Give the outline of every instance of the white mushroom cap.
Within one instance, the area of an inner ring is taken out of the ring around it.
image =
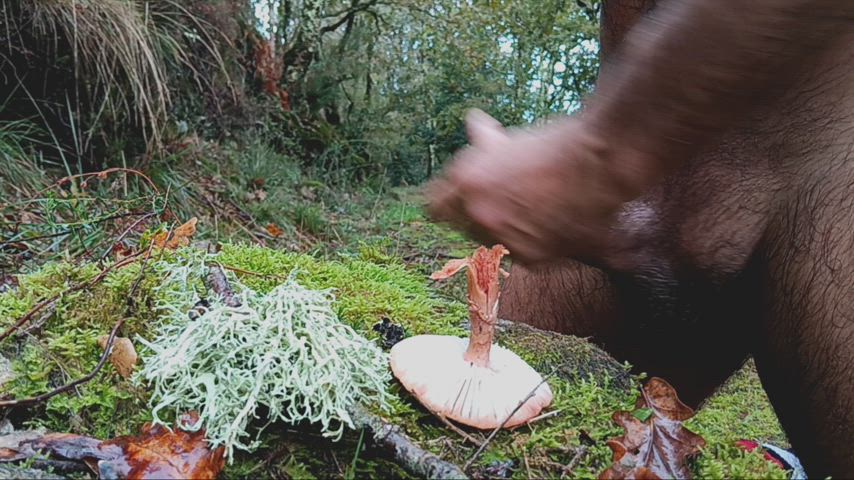
[[[553,396],[551,391],[540,375],[515,353],[496,344],[492,345],[487,366],[482,367],[463,359],[470,340],[451,336],[420,335],[400,341],[391,350],[391,367],[394,374],[415,397],[430,410],[461,423],[483,429],[493,429],[499,426],[536,387],[536,392],[525,403],[505,424],[507,428],[521,424],[538,415],[542,409],[551,403]]]

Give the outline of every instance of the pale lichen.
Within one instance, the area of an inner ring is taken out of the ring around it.
[[[174,265],[160,292],[171,301],[161,306],[166,310],[153,341],[137,340],[148,349],[143,352],[144,365],[138,377],[152,386],[153,415],[156,421],[169,425],[170,419],[160,419],[159,414],[167,409],[176,414],[191,410],[200,413],[199,427],[206,428],[209,441],[215,446],[224,445],[230,460],[235,449],[250,451],[259,445],[257,433],[253,436],[247,428],[263,406],[267,424],[278,420],[290,423],[305,421],[319,424],[324,435],[339,438],[345,426],[354,427],[347,410],[356,404],[385,405],[388,397],[387,386],[390,376],[387,366],[387,356],[374,344],[340,321],[335,313],[331,291],[310,290],[303,287],[292,277],[266,294],[259,293],[231,277],[230,284],[243,302],[239,307],[229,307],[219,298],[209,298],[209,307],[201,307],[201,316],[187,316],[187,308],[199,298],[199,290],[193,287],[200,277],[201,259],[196,255]]]

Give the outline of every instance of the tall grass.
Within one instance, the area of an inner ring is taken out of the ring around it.
[[[36,128],[31,122],[20,120],[9,122],[0,122],[0,174],[0,201],[5,201],[7,196],[24,196],[35,192],[45,186],[46,177],[33,157],[28,145],[38,144]]]
[[[94,142],[125,144],[124,138],[104,138],[125,134],[129,136],[140,135],[148,149],[162,147],[163,133],[168,121],[176,79],[194,79],[197,94],[204,90],[210,81],[198,72],[198,44],[207,52],[206,57],[220,68],[229,84],[228,73],[219,50],[225,43],[212,26],[193,14],[178,0],[0,0],[0,38],[8,39],[9,62],[0,62],[0,70],[19,83],[11,95],[26,96],[59,150],[71,152],[79,158],[91,150]],[[49,66],[60,87],[59,91],[44,88],[41,84],[49,73],[32,70],[28,55],[42,55],[40,61]]]

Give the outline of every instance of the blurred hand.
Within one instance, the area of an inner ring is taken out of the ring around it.
[[[429,209],[434,218],[451,223],[464,229],[484,243],[503,243],[514,258],[526,262],[536,262],[560,256],[570,256],[581,259],[597,258],[602,252],[614,214],[626,198],[619,190],[617,181],[609,175],[610,150],[606,142],[585,130],[582,121],[565,118],[541,128],[526,130],[505,130],[495,119],[476,109],[467,116],[467,129],[471,146],[460,152],[447,169],[444,177],[434,181],[428,186]]]

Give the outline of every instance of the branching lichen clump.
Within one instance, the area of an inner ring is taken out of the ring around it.
[[[197,294],[188,288],[183,300],[174,297],[181,285],[187,287],[196,267],[175,264],[173,273],[162,288],[172,291],[171,303],[162,306],[169,311],[158,327],[153,341],[137,340],[148,349],[139,377],[152,385],[153,416],[158,422],[160,412],[167,408],[177,414],[192,410],[200,413],[199,426],[206,428],[209,441],[215,446],[224,445],[228,458],[232,458],[234,449],[251,451],[258,446],[257,436],[251,440],[247,428],[260,406],[266,407],[268,423],[278,420],[294,423],[306,420],[320,425],[326,436],[340,437],[345,426],[354,427],[347,410],[355,404],[386,405],[388,396],[387,384],[390,379],[386,354],[375,345],[338,320],[334,310],[332,292],[305,289],[292,278],[263,295],[232,278],[231,285],[243,302],[240,307],[229,307],[220,299],[213,299],[201,316],[189,317],[186,308]],[[161,421],[169,425],[170,418]]]

